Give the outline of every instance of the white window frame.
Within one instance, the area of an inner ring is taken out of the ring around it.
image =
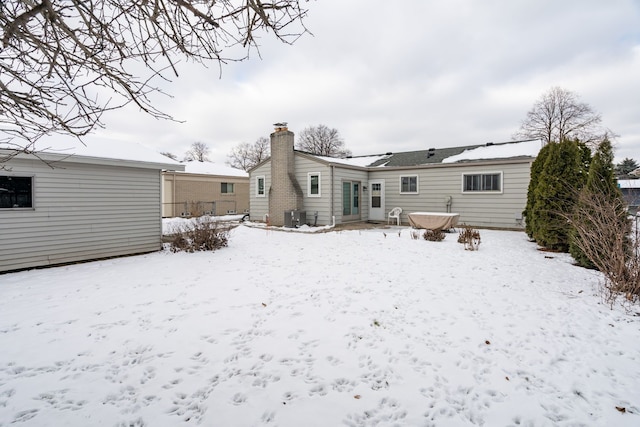
[[[255,180],[256,190],[256,197],[266,197],[266,179],[264,175],[260,176],[256,176],[256,182]],[[263,190],[261,195],[260,190],[259,181],[262,180],[263,182]]]
[[[402,194],[419,194],[419,175],[415,174],[411,174],[413,175],[401,175],[399,178],[399,193]],[[402,186],[402,182],[403,178],[415,178],[416,182],[416,190],[414,191],[403,191]]]
[[[308,173],[307,182],[307,197],[321,197],[321,173],[319,172],[310,172]],[[312,191],[312,186],[311,181],[313,176],[317,176],[318,178],[317,190],[317,194],[313,194]]]
[[[503,194],[503,171],[480,171],[478,172],[472,172],[462,173],[461,178],[461,194]],[[491,175],[499,175],[499,180],[500,190],[465,190],[465,177],[472,175],[478,175],[482,176]]]

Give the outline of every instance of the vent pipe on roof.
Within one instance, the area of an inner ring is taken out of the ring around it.
[[[491,146],[495,144],[492,142],[488,142],[484,145],[489,146]]]

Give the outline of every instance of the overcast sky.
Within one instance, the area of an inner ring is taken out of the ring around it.
[[[296,134],[309,125],[323,124],[337,129],[354,155],[417,150],[479,143],[509,141],[536,100],[554,85],[572,91],[602,115],[603,125],[620,135],[615,142],[616,161],[629,156],[640,162],[640,0],[521,0],[399,0],[310,0],[306,25],[313,35],[306,35],[290,46],[264,35],[260,58],[253,53],[249,61],[224,65],[221,78],[216,64],[208,68],[182,63],[180,76],[165,88],[174,98],[154,97],[160,108],[185,123],[155,120],[131,108],[104,115],[105,128],[99,135],[138,142],[182,157],[192,142],[201,140],[211,148],[210,160],[224,164],[231,149],[242,141],[252,143],[259,137],[268,137],[276,122],[285,121]]]

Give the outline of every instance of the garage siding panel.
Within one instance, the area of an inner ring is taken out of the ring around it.
[[[161,248],[160,169],[98,165],[69,162],[60,163],[53,169],[38,160],[13,159],[9,164],[14,175],[34,176],[33,189],[34,209],[13,210],[5,209],[0,210],[0,271],[109,257],[154,251]]]

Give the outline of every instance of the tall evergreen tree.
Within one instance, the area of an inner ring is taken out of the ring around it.
[[[607,138],[599,146],[594,155],[589,168],[586,188],[600,191],[612,197],[617,197],[620,193],[615,175],[615,170],[613,162],[613,150],[610,142]]]
[[[530,178],[527,195],[527,203],[523,215],[525,219],[525,231],[530,238],[533,238],[535,231],[537,228],[537,221],[533,211],[535,202],[535,189],[538,185],[539,177],[543,170],[548,155],[552,148],[551,144],[545,144],[539,152],[531,167]]]
[[[584,153],[578,140],[564,140],[558,143],[551,143],[542,168],[537,180],[537,184],[533,192],[534,200],[531,215],[534,219],[534,228],[531,233],[538,244],[549,249],[568,252],[571,227],[566,217],[571,214],[577,202],[578,191],[584,186],[586,174],[582,157]]]

